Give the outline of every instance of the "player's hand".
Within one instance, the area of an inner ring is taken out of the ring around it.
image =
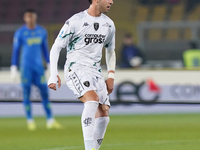
[[[17,77],[18,77],[18,73],[17,66],[13,65],[10,67],[10,76],[12,81],[16,81]]]
[[[106,82],[108,94],[112,93],[112,92],[114,88],[114,79],[110,78],[109,78],[104,82]]]
[[[56,85],[55,83],[52,83],[48,85],[49,88],[55,90],[57,90]],[[59,89],[61,85],[61,80],[59,76],[57,74],[58,82],[57,80],[58,86]]]

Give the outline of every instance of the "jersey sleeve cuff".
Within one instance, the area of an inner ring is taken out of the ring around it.
[[[52,83],[56,84],[58,80],[56,76],[55,77],[51,76],[50,77],[48,81],[48,85],[52,84]]]

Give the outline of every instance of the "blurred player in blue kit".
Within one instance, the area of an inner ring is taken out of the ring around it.
[[[20,63],[21,81],[23,89],[23,97],[26,114],[27,122],[29,130],[36,130],[36,125],[32,116],[31,107],[30,97],[31,85],[34,84],[39,88],[42,99],[42,103],[44,107],[46,113],[47,123],[47,129],[57,128],[61,128],[61,125],[53,118],[49,100],[47,83],[45,77],[44,73],[43,58],[44,57],[47,64],[47,68],[49,68],[49,56],[47,36],[47,31],[36,23],[37,19],[37,14],[35,10],[31,9],[27,9],[24,13],[24,17],[25,25],[24,25],[16,31],[14,35],[13,50],[11,64],[11,78],[14,80],[16,77],[18,72],[17,69],[19,58],[20,55]]]

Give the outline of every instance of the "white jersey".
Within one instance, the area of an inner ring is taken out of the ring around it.
[[[55,43],[62,47],[66,47],[67,51],[67,58],[65,68],[70,69],[74,64],[75,66],[82,65],[91,68],[91,70],[98,70],[100,73],[101,71],[100,65],[102,56],[102,50],[104,46],[107,50],[114,50],[115,48],[115,27],[113,22],[110,18],[103,14],[100,15],[102,16],[97,17],[93,17],[88,14],[86,10],[77,14],[76,14],[66,21],[59,34],[55,41]]]

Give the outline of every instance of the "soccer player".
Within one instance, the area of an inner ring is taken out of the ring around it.
[[[84,108],[82,114],[81,121],[85,147],[85,150],[97,150],[99,149],[105,134],[107,126],[109,122],[109,112],[110,104],[108,95],[113,91],[116,59],[115,52],[115,27],[113,21],[104,14],[108,12],[113,4],[113,0],[89,0],[90,4],[89,9],[74,15],[70,19],[66,21],[54,43],[50,52],[50,77],[48,83],[49,88],[56,90],[56,84],[58,81],[58,88],[62,84],[58,74],[57,68],[57,64],[59,56],[60,50],[66,47],[67,51],[67,58],[65,66],[65,79],[66,83],[70,89],[74,92],[75,96],[81,100],[84,104]],[[102,56],[102,49],[104,46],[106,49],[106,60],[108,72],[108,78],[105,83],[100,65]]]
[[[14,37],[13,47],[13,51],[11,63],[11,78],[15,80],[17,73],[17,67],[19,59],[19,54],[20,56],[20,61],[21,81],[23,89],[23,97],[26,114],[28,127],[29,130],[36,130],[36,125],[32,116],[30,102],[30,92],[32,84],[36,85],[39,89],[42,97],[42,102],[46,113],[47,123],[47,129],[56,128],[61,128],[61,125],[53,118],[49,100],[48,95],[48,89],[44,73],[43,61],[42,57],[44,56],[48,67],[49,63],[49,57],[47,37],[47,31],[36,23],[37,19],[37,15],[35,10],[31,9],[27,9],[24,14],[24,18],[25,24],[15,32]],[[21,56],[20,54],[21,50]]]

